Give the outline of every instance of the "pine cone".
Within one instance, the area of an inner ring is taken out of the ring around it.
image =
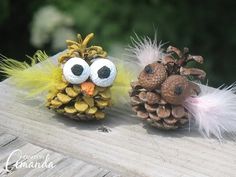
[[[48,93],[46,106],[50,109],[52,109],[61,114],[63,114],[71,118],[79,120],[104,119],[103,118],[105,117],[104,108],[111,105],[111,99],[110,88],[103,88],[96,86],[95,89],[94,93],[91,97],[83,95],[81,88],[79,85],[75,85],[69,84],[64,81],[62,81],[60,85],[57,86],[55,91],[51,91]]]
[[[195,61],[199,63],[203,63],[203,58],[200,56],[193,56],[188,53],[188,49],[184,47],[184,51],[182,52],[178,49],[171,46],[167,48],[166,53],[163,58],[154,63],[147,65],[140,74],[137,81],[131,83],[132,90],[130,92],[132,110],[137,114],[137,116],[151,124],[153,126],[163,129],[175,129],[181,127],[186,124],[189,120],[190,115],[186,109],[181,105],[187,97],[199,94],[200,90],[198,86],[189,80],[189,79],[194,77],[198,79],[203,79],[206,75],[204,71],[196,68],[185,68],[185,67],[189,61]],[[174,53],[177,57],[172,57]],[[149,71],[153,71],[152,73]]]
[[[110,86],[106,87],[100,87],[95,84],[89,79],[86,86],[85,82],[78,84],[72,84],[67,82],[63,74],[62,73],[62,78],[59,84],[52,90],[50,90],[47,96],[47,101],[46,106],[50,109],[74,119],[81,120],[102,119],[105,117],[104,108],[111,106],[111,99]],[[98,57],[99,58],[105,58],[108,54],[99,46],[92,46],[88,47],[87,45],[89,41],[93,38],[93,32],[92,34],[87,35],[83,41],[82,36],[78,34],[78,42],[74,41],[67,40],[68,50],[61,55],[58,59],[59,65],[63,67],[67,61],[74,57],[79,57],[85,60],[90,65],[92,60]],[[88,87],[89,92],[85,93],[85,87]]]
[[[188,122],[188,114],[184,107],[172,105],[166,102],[158,92],[154,91],[148,91],[145,89],[141,88],[141,87],[137,82],[133,82],[132,84],[131,82],[132,90],[130,93],[131,99],[131,103],[133,111],[136,112],[137,116],[144,120],[145,120],[153,126],[163,129],[175,129],[182,126],[183,125]]]

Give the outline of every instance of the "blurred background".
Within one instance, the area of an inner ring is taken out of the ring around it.
[[[79,31],[83,36],[93,31],[96,36],[94,43],[101,45],[113,56],[123,58],[122,54],[130,41],[130,36],[134,35],[134,31],[140,36],[147,35],[153,38],[155,29],[157,29],[158,40],[162,40],[162,42],[170,42],[166,45],[173,45],[179,48],[189,47],[192,54],[201,55],[205,58],[205,65],[202,67],[207,71],[208,77],[208,83],[215,86],[219,86],[224,83],[229,84],[236,81],[236,59],[235,55],[236,47],[236,0],[208,0],[204,1],[188,0],[121,0],[117,1],[113,0],[51,0],[0,0],[0,53],[6,56],[20,60],[25,60],[25,54],[32,56],[37,49],[45,50],[50,56],[66,48],[65,39],[74,39]]]

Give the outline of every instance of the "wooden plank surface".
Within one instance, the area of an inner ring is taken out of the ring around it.
[[[108,170],[92,165],[80,160],[72,158],[34,145],[26,142],[15,136],[8,134],[0,134],[0,176],[11,177],[54,177],[60,177],[58,176],[67,177],[118,177],[120,176]],[[10,168],[12,164],[19,160],[19,156],[14,155],[10,158],[10,162],[8,168],[11,171],[6,171],[6,163],[9,156],[16,149],[21,151],[23,157],[22,161],[26,164],[34,163],[33,164],[39,163],[42,164],[45,160],[46,156],[48,156],[48,162],[51,162],[56,167],[52,168]]]
[[[32,143],[82,160],[89,163],[95,164],[119,173],[125,176],[135,176],[166,177],[170,176],[189,177],[189,176],[204,177],[210,176],[217,177],[236,177],[236,142],[229,139],[221,144],[216,139],[204,139],[194,128],[189,132],[188,128],[175,131],[159,131],[144,124],[134,116],[127,105],[122,108],[112,108],[109,112],[106,120],[94,122],[79,122],[57,115],[43,107],[43,99],[39,98],[33,101],[29,101],[23,100],[24,93],[17,90],[10,85],[8,81],[5,81],[0,84],[0,128],[6,132],[11,133],[24,139]],[[98,128],[104,125],[112,131],[108,133],[98,131]]]

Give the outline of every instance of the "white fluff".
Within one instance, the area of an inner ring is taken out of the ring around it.
[[[216,89],[211,87],[206,86],[199,84],[201,91],[200,95],[196,97],[190,97],[185,101],[184,106],[192,115],[199,127],[199,131],[208,137],[212,135],[216,136],[220,141],[223,137],[221,136],[225,133],[229,133],[234,135],[236,131],[236,94],[235,96],[236,90],[236,84],[232,84],[231,86],[227,87],[221,87]]]
[[[132,37],[131,38],[131,43],[132,43],[127,50],[129,52],[129,56],[132,58],[138,59],[138,62],[141,68],[143,68],[147,65],[157,61],[160,61],[164,54],[163,51],[161,41],[158,45],[157,41],[156,36],[155,34],[154,40],[151,40],[148,36],[141,38],[135,34],[136,39]]]

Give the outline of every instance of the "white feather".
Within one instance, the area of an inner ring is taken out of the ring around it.
[[[199,84],[201,92],[198,96],[189,98],[185,101],[184,106],[192,115],[199,127],[199,131],[208,137],[212,135],[216,136],[219,140],[223,139],[222,135],[225,133],[235,134],[236,130],[236,94],[235,96],[236,90],[236,84],[232,84],[231,86],[227,87],[220,87],[216,89],[214,88]]]
[[[157,42],[156,33],[154,38],[152,41],[148,36],[141,38],[135,34],[135,36],[136,38],[131,37],[131,44],[127,50],[129,52],[129,56],[132,58],[138,59],[138,62],[141,68],[143,68],[147,65],[157,61],[160,61],[163,56],[165,55],[162,48],[163,44],[162,45],[160,41],[159,45]]]

